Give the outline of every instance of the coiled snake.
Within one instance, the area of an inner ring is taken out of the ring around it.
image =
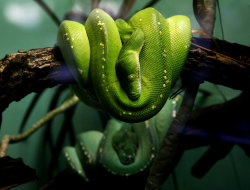
[[[78,22],[70,21],[63,21],[60,26],[57,43],[65,60],[78,83],[72,86],[77,96],[88,105],[104,110],[116,118],[130,123],[125,123],[112,119],[103,133],[96,131],[91,131],[80,134],[75,147],[65,147],[64,152],[71,167],[86,179],[87,177],[85,172],[99,164],[103,166],[113,173],[121,175],[129,175],[143,171],[150,165],[156,154],[169,125],[172,120],[173,103],[170,99],[166,104],[171,89],[177,80],[183,67],[188,53],[191,37],[191,25],[188,17],[179,15],[165,19],[155,8],[147,8],[133,15],[128,23],[120,19],[115,21],[101,9],[96,9],[91,12],[84,26]]]
[[[70,21],[63,21],[58,32],[58,45],[66,62],[76,79],[78,85],[73,85],[74,92],[87,104],[105,110],[117,119],[128,122],[135,122],[144,121],[150,118],[160,111],[168,98],[171,88],[178,78],[186,59],[189,48],[191,36],[191,28],[189,18],[185,16],[178,15],[165,19],[159,12],[152,8],[147,8],[135,14],[127,23],[123,20],[119,19],[115,21],[106,13],[100,9],[96,9],[91,12],[84,26],[78,22]]]

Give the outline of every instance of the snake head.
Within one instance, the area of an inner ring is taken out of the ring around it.
[[[133,163],[135,159],[136,155],[135,148],[133,147],[126,147],[128,148],[118,151],[118,156],[122,164],[123,163],[124,165],[128,165]]]
[[[127,52],[123,54],[123,56],[118,59],[117,65],[116,67],[119,79],[120,79],[122,87],[123,87],[127,94],[130,99],[135,100],[139,98],[141,91],[141,84],[139,68],[139,59],[138,54],[134,51],[125,51]]]
[[[133,163],[135,159],[138,147],[138,140],[136,135],[131,125],[129,124],[125,124],[122,128],[122,129],[117,132],[114,136],[112,140],[112,143],[113,147],[117,154],[121,163],[125,165],[127,165]]]

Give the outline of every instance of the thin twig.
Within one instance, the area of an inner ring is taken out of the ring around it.
[[[64,91],[67,87],[68,89],[68,85],[62,85],[60,86],[54,91],[51,99],[49,104],[48,111],[46,112],[50,112],[52,110],[56,109],[57,105],[58,107],[58,101],[59,103],[60,96]],[[48,144],[50,148],[51,150],[53,146],[53,140],[51,135],[49,135],[50,133],[50,129],[52,126],[53,119],[52,121],[52,119],[50,120],[46,123],[45,137],[46,141]]]
[[[123,2],[120,7],[120,10],[119,10],[117,18],[120,18],[125,19],[127,16],[129,12],[133,6],[135,2],[135,0],[123,0]]]
[[[222,36],[223,41],[225,37],[224,36],[224,31],[222,21],[221,11],[220,7],[219,0],[216,0],[218,9],[220,24],[220,25]]]
[[[149,1],[145,6],[144,4],[143,8],[140,9],[135,11],[134,13],[135,13],[141,10],[145,9],[149,7],[153,7],[155,4],[159,2],[159,0],[153,0]]]
[[[101,0],[92,0],[91,3],[91,10],[92,10],[99,7],[100,1]]]
[[[54,147],[51,147],[51,154],[53,154],[53,156],[50,161],[50,163],[48,169],[48,177],[51,178],[57,165],[63,146],[63,144],[65,140],[66,135],[70,132],[68,131],[73,129],[73,117],[76,110],[77,105],[75,105],[68,109],[63,113],[64,121],[62,122],[56,143]],[[50,138],[52,139],[52,128],[46,128],[49,130],[50,134]]]
[[[19,133],[22,133],[25,127],[26,123],[28,120],[32,111],[36,105],[36,104],[44,91],[46,90],[44,88],[43,90],[35,95],[32,100],[30,104],[29,105],[28,109],[27,109],[25,114],[22,120],[22,122],[19,128]]]
[[[5,156],[8,148],[8,144],[18,142],[24,140],[29,137],[36,131],[44,125],[42,124],[44,124],[58,114],[63,112],[74,105],[79,101],[78,97],[74,96],[73,97],[64,102],[62,105],[55,109],[49,112],[43,117],[38,121],[30,128],[24,132],[23,133],[12,136],[10,135],[5,135],[2,140],[0,146],[0,157],[1,157]]]
[[[41,0],[35,0],[35,2],[36,2],[46,11],[44,12],[48,12],[47,13],[55,23],[59,26],[61,22],[60,21],[59,19],[55,14],[48,6],[48,5]]]
[[[159,0],[152,0],[148,2],[143,8],[144,9],[149,7],[153,7],[155,4],[159,2]]]
[[[193,6],[194,14],[198,23],[200,24],[201,29],[205,32],[211,37],[213,36],[214,27],[216,15],[216,0],[193,0]]]
[[[0,157],[4,157],[6,154],[8,147],[8,145],[10,141],[10,135],[5,135],[2,139],[0,145]]]

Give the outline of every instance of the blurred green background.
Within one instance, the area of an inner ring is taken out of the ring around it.
[[[33,0],[4,0],[0,2],[0,55],[1,59],[8,53],[13,53],[20,49],[27,50],[35,48],[50,47],[55,45],[57,32],[58,27],[46,13]],[[250,160],[240,148],[234,147],[233,151],[224,159],[218,162],[202,179],[198,179],[191,176],[190,170],[193,165],[207,148],[207,147],[186,151],[175,171],[178,188],[174,185],[172,175],[167,181],[163,189],[176,190],[218,190],[226,189],[248,190],[250,187]],[[17,187],[12,189],[20,190],[37,189],[39,186],[47,181],[48,168],[52,155],[48,148],[44,134],[46,129],[41,129],[27,140],[20,143],[10,145],[8,152],[9,155],[15,158],[22,157],[25,163],[35,169],[39,178],[39,182],[34,182]],[[232,0],[220,0],[223,29],[224,27],[225,40],[250,46],[250,0],[244,0],[238,1]],[[9,107],[3,112],[3,119],[0,134],[0,138],[5,134],[15,134],[17,133],[26,109],[35,94],[30,94],[20,101],[11,103]],[[192,0],[162,0],[154,6],[158,10],[166,17],[178,14],[186,15],[190,17],[193,29],[198,29],[199,27],[193,15]],[[75,134],[91,129],[100,129],[101,122],[96,111],[80,103],[77,108],[74,118],[74,122]],[[84,0],[44,0],[61,20],[65,13],[72,10],[83,12],[87,15],[90,11],[90,1]],[[26,128],[30,127],[36,121],[46,114],[50,100],[54,92],[57,87],[51,89],[47,89],[38,102],[27,123]],[[212,96],[207,99],[205,105],[210,105],[224,101],[217,88],[213,84],[205,83],[200,87],[212,92]],[[53,123],[53,144],[57,140],[63,118],[60,114]],[[102,1],[102,5],[107,7],[115,12],[119,9],[120,1],[112,1]],[[229,99],[239,94],[240,92],[220,86],[218,87],[225,95]],[[61,155],[53,175],[66,168],[66,164]],[[217,18],[215,30],[215,37],[222,38],[220,24]],[[147,1],[137,1],[131,12],[132,13],[141,8]],[[62,101],[66,95],[60,97]]]

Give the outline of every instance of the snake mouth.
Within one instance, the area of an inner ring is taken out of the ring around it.
[[[130,92],[128,95],[131,100],[137,100],[140,96],[141,95],[136,92]]]

